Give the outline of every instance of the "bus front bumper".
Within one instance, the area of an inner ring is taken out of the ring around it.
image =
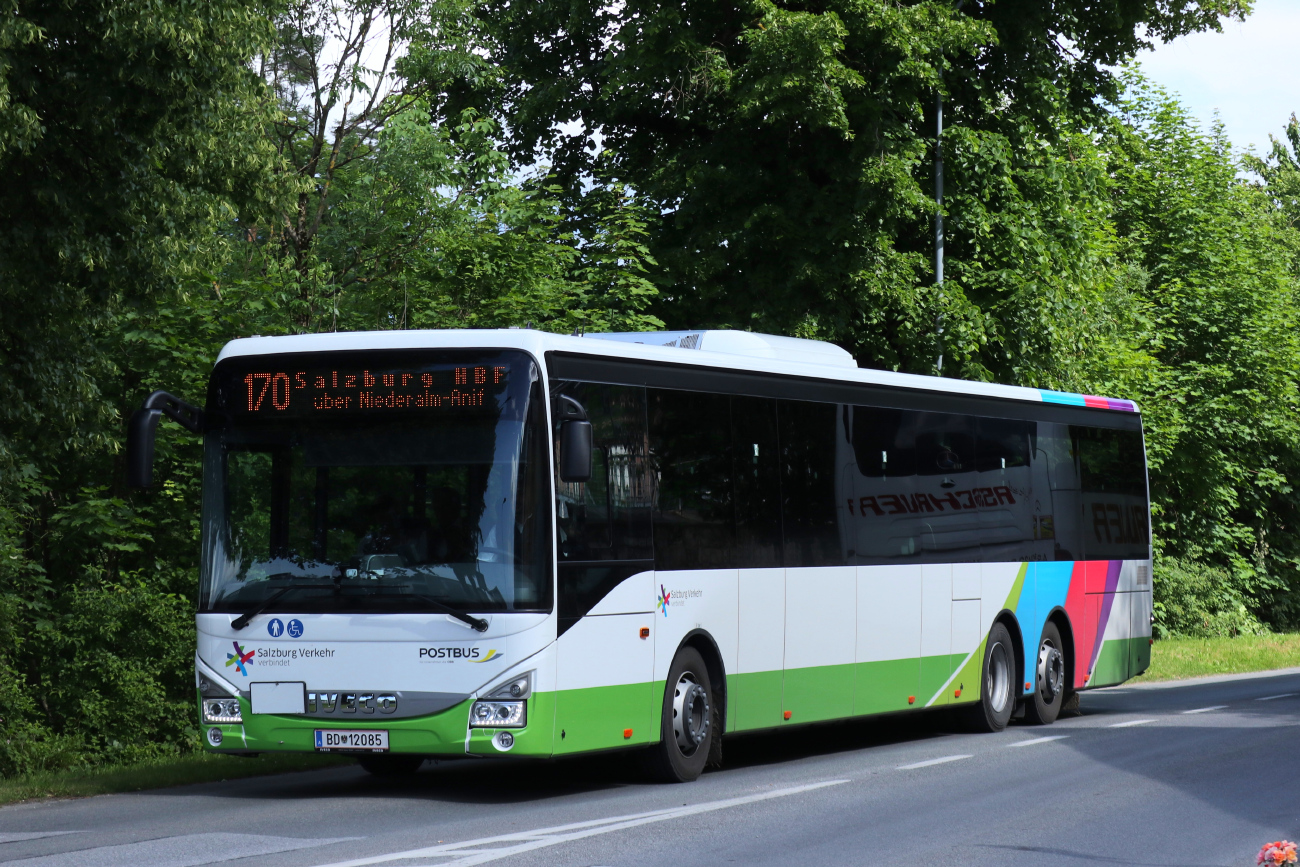
[[[316,734],[317,730],[387,731],[388,753],[433,756],[502,756],[549,757],[553,752],[553,696],[549,693],[535,693],[528,698],[526,725],[518,729],[469,728],[471,700],[466,700],[444,711],[432,715],[395,719],[354,718],[325,720],[295,715],[252,714],[247,698],[239,698],[242,723],[201,724],[203,746],[208,752],[235,754],[282,752],[328,752],[332,754],[373,755],[371,750],[318,749]],[[502,738],[499,733],[509,731],[510,737]]]

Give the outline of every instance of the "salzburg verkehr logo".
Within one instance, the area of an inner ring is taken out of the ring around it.
[[[668,610],[671,594],[665,590],[664,585],[661,584],[661,591],[658,598],[657,607],[663,614],[666,618],[668,615]]]
[[[255,649],[245,652],[238,642],[232,642],[235,649],[235,653],[227,653],[226,668],[234,665],[241,674],[247,678],[248,674],[246,666],[252,663],[255,653]]]

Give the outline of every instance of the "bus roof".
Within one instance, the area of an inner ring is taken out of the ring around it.
[[[523,349],[540,359],[548,352],[754,372],[891,387],[917,391],[947,393],[1133,412],[1140,411],[1134,401],[943,377],[858,368],[849,353],[832,343],[737,331],[713,330],[562,335],[531,329],[418,330],[324,333],[275,337],[256,336],[229,341],[219,354],[218,362],[232,357],[301,352],[439,348]]]

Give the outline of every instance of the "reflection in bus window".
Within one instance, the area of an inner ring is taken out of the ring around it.
[[[564,382],[552,383],[553,393],[572,396],[582,404],[592,425],[593,447],[592,478],[587,484],[556,481],[557,536],[561,561],[650,560],[651,554],[650,508],[652,493],[647,457],[645,391],[638,387]]]
[[[651,468],[657,483],[654,510],[656,569],[700,568],[724,568],[735,564],[735,512],[732,478],[730,402],[727,398],[693,392],[652,389],[648,395]]]
[[[1149,516],[1141,434],[1131,431],[1122,431],[1075,426],[1073,430],[1078,444],[1080,485],[1080,522],[1084,558],[1091,560],[1144,558],[1148,548]]]

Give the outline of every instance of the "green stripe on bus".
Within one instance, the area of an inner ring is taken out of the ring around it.
[[[652,743],[659,741],[659,710],[665,685],[648,683],[619,685],[560,691],[556,693],[556,709],[554,729],[554,750],[556,755]],[[632,737],[623,737],[626,729],[632,729]]]

